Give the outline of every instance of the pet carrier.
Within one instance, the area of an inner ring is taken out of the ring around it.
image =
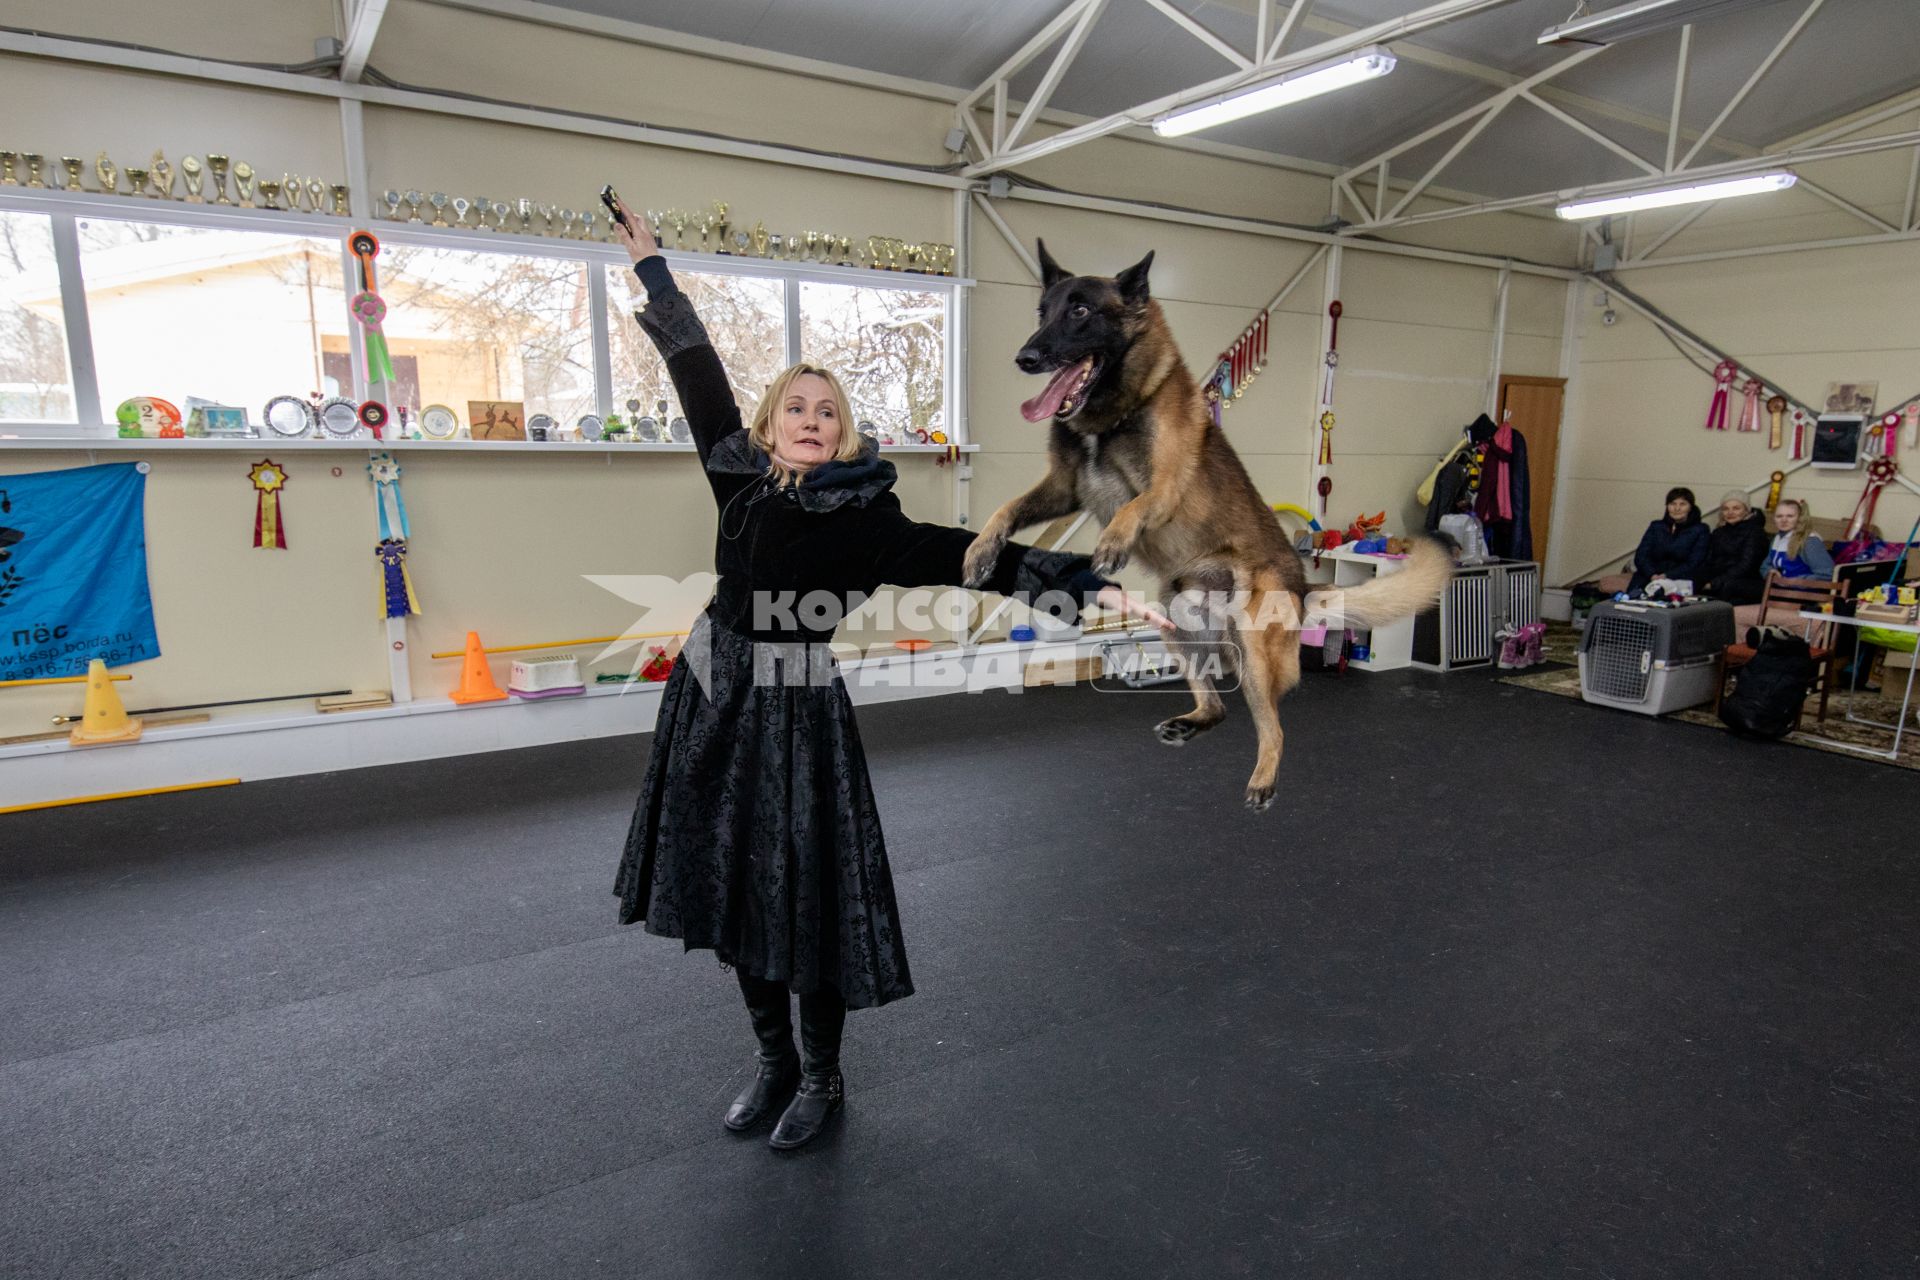
[[[1606,601],[1592,608],[1582,639],[1578,659],[1582,697],[1586,702],[1649,715],[1659,715],[1712,701],[1721,652],[1734,641],[1734,609],[1720,601],[1693,601],[1672,605],[1638,601]]]

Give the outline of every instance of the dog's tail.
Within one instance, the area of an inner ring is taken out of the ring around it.
[[[1398,571],[1377,574],[1372,581],[1357,586],[1310,591],[1305,604],[1310,626],[1325,621],[1328,625],[1357,629],[1372,629],[1435,607],[1453,572],[1451,555],[1441,542],[1424,536],[1414,541],[1409,557]]]

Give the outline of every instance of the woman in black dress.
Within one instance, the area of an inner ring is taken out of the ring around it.
[[[776,378],[745,430],[719,358],[643,222],[629,214],[616,230],[649,297],[636,319],[664,357],[719,510],[716,595],[697,620],[664,689],[649,762],[616,882],[621,921],[714,953],[735,971],[759,1042],[755,1076],[723,1118],[728,1129],[745,1132],[794,1093],[770,1139],[777,1150],[798,1147],[815,1137],[844,1097],[838,1050],[847,1009],[879,1006],[913,993],[882,834],[852,708],[827,644],[849,602],[882,586],[960,585],[971,531],[911,521],[891,492],[895,471],[853,428],[839,383],[827,372],[802,364]],[[1165,618],[1090,571],[1086,557],[1009,544],[986,588],[1003,594],[1065,592],[1074,606],[1096,602],[1166,626]],[[800,996],[802,1053],[793,1047],[790,992]],[[834,607],[809,615],[809,596]]]

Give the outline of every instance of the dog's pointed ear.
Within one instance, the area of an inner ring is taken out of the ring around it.
[[[1145,300],[1149,297],[1148,276],[1155,252],[1149,251],[1143,259],[1119,273],[1115,278],[1116,285],[1124,298],[1131,303],[1137,303]]]
[[[1071,277],[1072,273],[1059,266],[1047,251],[1043,240],[1037,240],[1038,260],[1041,270],[1041,281],[1043,289],[1048,289],[1058,282]]]

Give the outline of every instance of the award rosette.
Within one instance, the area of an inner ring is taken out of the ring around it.
[[[397,381],[382,327],[388,309],[379,294],[374,262],[380,250],[379,241],[370,231],[356,231],[350,236],[349,247],[358,263],[360,290],[350,302],[350,311],[365,332],[366,375],[369,382],[392,385]]]
[[[370,455],[366,468],[376,490],[380,540],[376,547],[376,556],[382,569],[382,606],[386,617],[404,617],[420,613],[421,608],[406,565],[410,526],[399,483],[403,470],[390,451],[380,451]]]
[[[422,613],[406,564],[408,549],[405,540],[389,539],[377,544],[375,554],[381,566],[382,578],[382,606],[385,617],[400,618]]]
[[[283,519],[280,507],[280,495],[287,482],[287,475],[282,467],[270,459],[264,459],[251,467],[249,475],[257,496],[253,546],[257,548],[286,549],[287,545]]]

